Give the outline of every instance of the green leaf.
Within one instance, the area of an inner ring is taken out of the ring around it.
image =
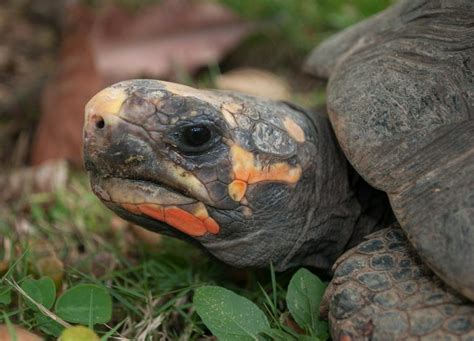
[[[51,309],[54,303],[56,295],[56,288],[54,282],[51,278],[47,277],[42,278],[37,280],[29,278],[24,280],[21,284],[21,287],[33,300],[42,305],[47,309]],[[38,310],[36,305],[28,299],[25,299],[26,304],[31,308]]]
[[[279,329],[278,329],[271,328],[267,329],[263,332],[264,334],[269,336],[272,340],[279,341],[292,341],[297,339],[290,334],[284,331]]]
[[[64,329],[64,326],[63,326],[48,316],[44,315],[41,313],[35,313],[34,316],[40,330],[49,335],[55,336],[56,338],[59,337]]]
[[[315,330],[313,331],[316,336],[317,336],[319,340],[328,340],[330,337],[329,333],[329,329],[328,322],[323,320],[319,320],[317,323]]]
[[[203,286],[196,290],[193,300],[197,312],[204,323],[214,335],[221,341],[236,340],[257,340],[262,339],[257,335],[269,328],[269,323],[264,313],[253,303],[244,297],[240,296],[229,290],[215,286]]]
[[[0,304],[3,305],[8,305],[11,303],[12,299],[11,290],[9,287],[5,286],[0,286]]]
[[[314,334],[318,334],[319,320],[319,306],[326,287],[326,285],[316,276],[307,270],[303,268],[295,273],[290,281],[288,288],[286,299],[288,308],[292,316],[301,328],[312,331]]]
[[[298,341],[320,341],[320,339],[318,337],[305,335],[300,335],[297,340]]]
[[[106,323],[111,319],[112,313],[112,299],[106,288],[97,285],[87,284],[80,284],[63,293],[57,300],[55,310],[57,315],[68,322],[84,324],[85,325],[92,326],[98,323]]]

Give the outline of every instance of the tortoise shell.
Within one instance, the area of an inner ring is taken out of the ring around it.
[[[399,3],[371,19],[338,34],[315,49],[306,63],[306,69],[316,75],[329,78],[327,109],[338,140],[346,156],[358,172],[373,186],[387,193],[396,216],[409,239],[423,260],[446,282],[472,300],[474,295],[474,4],[471,0],[406,0]]]

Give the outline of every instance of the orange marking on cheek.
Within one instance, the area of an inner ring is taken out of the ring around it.
[[[216,221],[213,218],[209,217],[204,220],[204,223],[208,232],[209,232],[212,234],[218,234],[220,231],[220,227]]]
[[[298,142],[301,143],[305,142],[305,134],[303,130],[294,120],[289,117],[286,117],[283,122],[286,130],[291,137]]]
[[[200,236],[204,235],[207,231],[206,227],[203,222],[194,216],[192,214],[177,207],[166,207],[165,210],[165,219],[166,223],[187,234],[193,236]]]
[[[247,151],[238,145],[231,146],[231,153],[233,169],[235,179],[248,184],[253,184],[258,182],[267,181],[283,182],[291,184],[295,184],[300,178],[302,174],[302,170],[300,165],[292,166],[285,162],[281,162],[265,166],[256,160],[253,154]],[[229,186],[229,193],[234,191],[232,183]]]
[[[229,194],[231,198],[235,201],[241,201],[245,195],[247,188],[247,183],[241,180],[235,180],[229,185],[228,190]]]
[[[254,166],[254,158],[253,154],[236,145],[231,147],[231,155],[233,167],[234,176],[235,178],[243,181],[247,181],[248,177],[249,177],[250,171]]]
[[[262,169],[255,169],[250,173],[248,181],[249,184],[253,184],[258,182],[267,181],[286,182],[284,183],[294,184],[300,179],[302,172],[301,166],[292,167],[286,163],[282,163],[278,163]]]

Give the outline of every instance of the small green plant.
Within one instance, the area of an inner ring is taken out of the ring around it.
[[[276,305],[276,297],[270,298],[266,292],[262,290],[266,298],[265,307],[270,317],[271,323],[264,312],[255,304],[246,298],[224,288],[216,286],[202,286],[196,290],[193,301],[197,313],[208,328],[219,340],[227,341],[240,340],[263,340],[267,339],[282,340],[328,340],[327,323],[319,319],[319,306],[326,286],[321,280],[303,267],[295,273],[289,283],[286,298],[287,307],[292,317],[300,329],[292,328],[285,321],[284,314],[279,314]],[[272,270],[272,281],[274,284],[274,274]]]
[[[112,299],[107,289],[101,286],[93,284],[79,284],[62,293],[56,300],[56,287],[54,281],[49,277],[43,277],[39,279],[27,278],[22,281],[20,285],[13,281],[7,280],[11,287],[16,290],[24,301],[27,309],[27,313],[31,313],[39,328],[46,334],[58,337],[62,334],[64,330],[72,328],[69,323],[77,323],[82,325],[86,325],[92,330],[95,324],[101,324],[106,323],[112,318]],[[6,300],[0,303],[7,304],[8,300]],[[8,292],[6,286],[3,292]]]

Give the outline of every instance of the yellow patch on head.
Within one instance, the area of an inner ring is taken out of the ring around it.
[[[233,114],[237,114],[241,112],[242,108],[242,104],[231,102],[227,102],[222,105],[222,110],[225,110]]]
[[[294,120],[289,117],[286,117],[283,122],[286,130],[291,137],[298,142],[301,143],[305,142],[305,134],[303,130]]]
[[[235,201],[241,201],[246,193],[247,185],[265,181],[280,182],[292,185],[298,182],[302,174],[302,170],[300,165],[292,166],[285,162],[280,162],[269,165],[262,165],[255,157],[252,153],[244,149],[241,146],[235,145],[231,147],[232,168],[234,177],[234,181],[228,186],[229,194]]]
[[[254,167],[254,155],[241,147],[237,145],[233,145],[230,150],[234,175],[234,178],[247,182],[250,174],[250,170]]]
[[[233,200],[238,202],[242,200],[245,195],[247,188],[247,183],[241,180],[235,180],[229,185],[228,189],[229,193],[230,196]]]
[[[252,184],[265,181],[282,182],[289,184],[295,184],[300,178],[302,174],[302,170],[300,166],[293,167],[288,164],[289,163],[282,162],[271,165],[270,167],[264,167],[260,169],[255,169],[250,175],[247,183]]]
[[[92,118],[92,119],[96,116],[118,115],[122,105],[128,97],[126,93],[123,88],[113,87],[109,87],[104,89],[91,98],[86,105],[85,110],[86,120]]]
[[[222,104],[221,109],[222,114],[229,125],[233,128],[237,127],[237,120],[236,120],[234,115],[238,115],[242,110],[242,104],[230,102],[225,102],[227,103]]]
[[[173,94],[180,96],[190,97],[194,97],[209,103],[218,107],[222,104],[222,99],[215,95],[211,92],[203,90],[196,89],[185,85],[169,82],[163,81],[159,81],[164,87],[168,91]]]
[[[222,104],[221,109],[223,115],[225,119],[229,124],[231,128],[235,128],[238,125],[234,115],[239,114],[242,109],[242,105],[237,103],[229,102],[227,102]]]
[[[231,128],[236,128],[237,126],[238,125],[236,120],[232,113],[229,112],[224,109],[223,108],[222,113],[224,117],[224,118]]]

